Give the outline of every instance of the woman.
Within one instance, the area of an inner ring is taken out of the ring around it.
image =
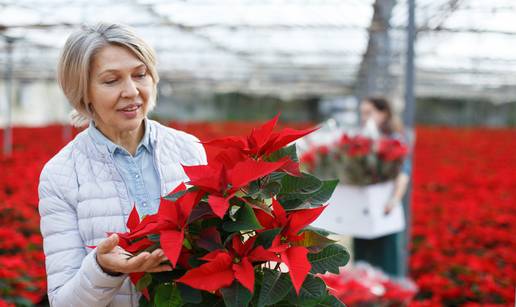
[[[406,241],[403,233],[397,233],[370,240],[366,239],[354,239],[353,243],[355,260],[362,260],[380,268],[391,276],[402,276],[406,273],[403,264],[406,260]],[[360,116],[362,127],[371,119],[375,123],[382,136],[398,138],[403,139],[403,130],[400,124],[397,124],[393,118],[391,107],[386,99],[370,97],[363,100],[360,105]],[[411,169],[410,159],[406,158],[402,166],[401,171],[395,180],[394,189],[393,193],[386,204],[384,210],[385,214],[389,214],[396,206],[401,206],[403,198],[406,192],[410,177]]]
[[[70,35],[62,51],[58,67],[58,80],[63,91],[74,109],[72,119],[75,126],[89,122],[89,127],[79,134],[45,165],[40,177],[39,192],[39,207],[46,260],[49,302],[51,306],[137,306],[140,295],[131,284],[127,274],[133,272],[157,272],[171,270],[171,266],[162,264],[166,259],[161,249],[128,259],[126,252],[117,246],[118,238],[115,234],[107,238],[109,232],[125,232],[127,219],[134,204],[141,216],[157,212],[161,198],[187,178],[180,165],[206,164],[205,151],[196,138],[186,133],[169,128],[147,118],[148,113],[156,104],[158,76],[154,51],[127,27],[115,24],[98,24],[91,27],[85,27]]]

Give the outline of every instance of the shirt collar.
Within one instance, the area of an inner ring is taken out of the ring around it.
[[[127,151],[119,145],[114,143],[105,136],[95,125],[94,121],[92,120],[89,125],[88,129],[88,133],[93,139],[97,143],[106,146],[110,154],[114,154],[117,150],[122,152]],[[149,152],[151,152],[152,146],[150,140],[150,132],[148,119],[144,117],[144,135],[142,139],[137,147],[137,154],[140,150],[145,149]]]

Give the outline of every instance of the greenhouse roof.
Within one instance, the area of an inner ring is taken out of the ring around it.
[[[112,2],[93,0],[5,0],[0,2],[0,35],[13,38],[14,77],[22,79],[54,79],[59,51],[69,33],[84,23],[103,21],[119,22],[131,25],[157,50],[161,77],[166,82],[193,87],[204,86],[216,91],[229,91],[236,90],[266,94],[297,95],[327,95],[351,93],[368,43],[374,0],[259,0],[190,0],[186,1],[154,0],[125,0]],[[418,32],[416,46],[416,95],[429,96],[471,98],[487,98],[497,102],[512,101],[516,95],[516,3],[512,0],[418,0],[416,14]],[[407,2],[399,0],[392,14],[390,31],[393,49],[389,67],[393,75],[403,77],[406,45]],[[0,39],[0,73],[5,71],[7,46],[6,39]]]

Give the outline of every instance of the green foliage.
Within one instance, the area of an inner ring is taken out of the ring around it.
[[[324,248],[321,252],[314,254],[309,254],[308,259],[312,265],[311,272],[315,274],[318,273],[325,274],[323,273],[330,272],[335,274],[339,274],[339,268],[345,266],[349,260],[350,256],[346,249],[342,246],[337,244],[333,244]]]
[[[231,307],[243,307],[248,306],[252,298],[252,296],[248,289],[244,287],[239,283],[235,281],[230,287],[226,288],[222,288],[220,291],[222,294],[226,306]]]
[[[155,293],[154,299],[154,303],[156,307],[179,307],[183,305],[183,303],[179,289],[171,283],[167,284],[161,284],[157,286]]]
[[[264,269],[264,275],[259,296],[258,303],[258,307],[267,306],[272,305],[282,300],[292,289],[292,284],[288,275],[289,274],[281,273],[280,271],[268,269]]]
[[[249,230],[254,230],[261,229],[262,227],[256,217],[254,212],[251,207],[247,204],[243,204],[238,210],[235,216],[235,221],[228,220],[222,225],[223,229],[228,232],[244,231]]]

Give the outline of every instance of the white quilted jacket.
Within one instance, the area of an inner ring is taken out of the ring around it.
[[[126,186],[115,166],[112,158],[105,146],[95,143],[85,130],[79,134],[45,165],[40,177],[39,190],[39,210],[41,217],[41,230],[44,240],[49,300],[51,306],[83,306],[87,307],[104,306],[137,306],[140,295],[131,284],[127,275],[116,277],[105,274],[98,265],[95,258],[95,250],[87,247],[97,244],[106,237],[106,232],[127,232],[125,224],[132,208]],[[156,122],[149,120],[150,138],[155,150],[155,161],[161,180],[161,196],[166,195],[181,182],[188,180],[180,164],[195,165],[207,163],[204,149],[195,137],[186,133],[163,126]]]

